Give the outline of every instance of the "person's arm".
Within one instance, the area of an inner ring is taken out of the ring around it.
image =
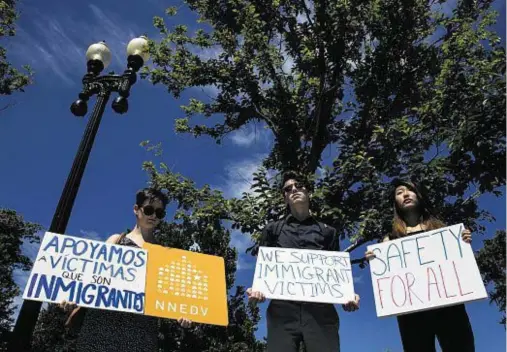
[[[104,242],[112,244],[117,244],[117,243],[119,240],[121,236],[121,234],[115,234],[113,235],[112,235]]]
[[[261,246],[267,246],[269,243],[269,236],[271,236],[272,228],[272,224],[274,223],[268,223],[263,229],[259,240],[259,244],[258,244],[256,253],[257,255],[258,249]],[[259,302],[260,303],[264,302],[266,298],[262,292],[254,291],[253,291],[251,287],[246,290],[246,294],[248,298],[248,300],[255,303]]]
[[[337,236],[337,231],[335,228],[331,227],[331,241],[328,248],[329,251],[340,251],[340,239],[338,235]]]

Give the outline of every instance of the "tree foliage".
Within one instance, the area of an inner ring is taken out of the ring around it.
[[[31,267],[31,262],[29,258],[22,253],[22,243],[38,243],[40,238],[35,235],[41,228],[39,225],[25,221],[22,216],[12,210],[6,209],[0,209],[0,352],[6,348],[5,344],[12,326],[13,321],[12,317],[15,307],[13,306],[14,298],[20,294],[20,290],[14,280],[14,270],[28,271]]]
[[[10,64],[7,59],[7,51],[4,46],[0,46],[0,95],[9,95],[16,91],[23,91],[24,87],[31,83],[32,73],[28,66],[23,66],[23,71],[20,71]],[[0,3],[0,37],[5,41],[5,37],[11,37],[15,36],[15,22],[18,18],[18,14],[16,10],[16,0],[2,0]]]
[[[76,336],[70,334],[65,328],[65,322],[68,317],[64,310],[56,304],[49,304],[47,307],[41,310],[34,332],[32,339],[31,350],[34,352],[68,352],[76,350],[74,345]]]
[[[193,181],[172,172],[163,164],[157,169],[153,163],[145,163],[144,167],[150,175],[151,186],[165,190],[171,201],[177,205],[173,221],[164,223],[160,226],[155,235],[159,242],[164,246],[197,251],[201,253],[219,256],[224,258],[226,273],[226,286],[230,293],[228,300],[229,326],[225,327],[201,324],[197,324],[194,329],[182,331],[176,322],[169,320],[162,320],[160,330],[161,350],[187,352],[196,351],[219,352],[257,352],[264,351],[264,344],[256,340],[254,335],[257,324],[260,319],[258,307],[246,304],[244,300],[244,287],[233,288],[236,269],[237,251],[229,246],[230,242],[230,232],[224,225],[224,220],[230,220],[228,215],[232,206],[229,201],[224,199],[220,192],[211,190],[209,186],[198,189]]]
[[[278,193],[276,180],[267,176],[287,169],[301,170],[314,178],[318,167],[324,168],[324,176],[315,180],[314,210],[322,220],[336,227],[342,236],[351,240],[351,250],[366,242],[380,240],[390,229],[389,181],[395,176],[411,174],[424,181],[430,192],[430,197],[447,223],[463,222],[479,234],[485,230],[478,220],[491,220],[490,213],[478,207],[477,200],[484,193],[500,195],[505,181],[505,52],[498,35],[490,30],[498,15],[490,9],[491,1],[461,1],[455,2],[414,0],[402,2],[392,0],[382,1],[319,0],[315,1],[258,0],[236,1],[187,0],[186,4],[199,15],[198,29],[191,33],[186,25],[167,26],[162,17],[155,17],[154,24],[161,32],[161,39],[150,44],[154,66],[144,73],[154,84],[165,84],[169,93],[178,98],[183,90],[193,87],[214,86],[219,93],[205,100],[192,99],[183,107],[184,117],[176,120],[176,131],[196,136],[207,135],[219,142],[231,132],[259,120],[272,132],[275,143],[262,168],[255,175],[251,194],[232,202],[229,216],[243,231],[257,236],[265,221],[278,217],[284,208]],[[330,163],[321,163],[325,147],[333,151],[335,159]],[[169,7],[166,14],[173,17],[178,10]]]
[[[480,270],[483,274],[483,278],[485,285],[493,285],[493,287],[489,293],[491,302],[494,302],[498,307],[503,316],[501,322],[504,326],[506,323],[505,311],[506,307],[506,234],[505,230],[498,230],[494,238],[486,240],[484,240],[484,247],[477,252],[476,258]]]

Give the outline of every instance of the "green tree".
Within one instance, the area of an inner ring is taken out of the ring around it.
[[[506,234],[505,230],[498,230],[492,239],[484,240],[484,247],[476,253],[476,257],[478,265],[483,277],[485,285],[493,284],[493,288],[489,292],[491,302],[494,302],[498,307],[503,316],[500,323],[504,325],[506,324],[505,310],[506,308]]]
[[[388,203],[389,181],[397,175],[412,174],[424,180],[430,191],[430,197],[447,223],[463,222],[478,234],[485,230],[478,220],[491,220],[489,213],[478,207],[477,200],[484,193],[500,194],[505,181],[505,52],[498,35],[490,30],[498,15],[490,9],[490,1],[458,1],[451,13],[445,11],[446,1],[366,1],[332,0],[304,1],[224,0],[219,3],[209,0],[187,0],[186,4],[199,15],[200,28],[191,34],[185,25],[167,26],[162,17],[155,17],[154,24],[160,31],[162,38],[149,44],[154,66],[143,73],[154,83],[165,85],[169,93],[178,99],[183,90],[192,87],[215,86],[218,92],[216,96],[202,101],[194,98],[182,108],[185,116],[176,120],[176,131],[196,136],[207,135],[219,142],[229,133],[255,121],[261,121],[272,133],[275,143],[263,166],[255,176],[251,194],[232,202],[229,216],[241,230],[257,237],[265,221],[278,217],[283,209],[277,190],[277,179],[267,179],[268,171],[302,170],[314,178],[318,167],[324,168],[324,177],[315,180],[314,208],[320,218],[336,227],[341,235],[353,243],[347,250],[352,250],[369,241],[377,241],[390,230],[391,209]],[[325,148],[336,150],[335,158],[331,164],[322,165],[322,153]],[[175,16],[176,8],[169,8],[166,15]]]
[[[0,95],[9,95],[16,91],[24,91],[23,88],[31,83],[32,73],[28,66],[23,66],[24,71],[20,71],[12,66],[7,59],[7,51],[4,46],[0,46]],[[10,37],[15,36],[15,22],[19,16],[16,8],[17,0],[2,0],[0,3],[0,38]]]
[[[28,271],[31,267],[31,261],[27,256],[22,253],[22,243],[38,243],[40,238],[36,236],[36,232],[41,229],[40,225],[24,221],[21,215],[12,210],[6,209],[0,209],[0,351],[6,350],[6,342],[13,323],[12,315],[14,311],[15,307],[13,306],[14,300],[21,292],[14,280],[14,270]]]
[[[64,326],[65,322],[67,318],[67,314],[56,304],[50,304],[41,311],[32,339],[31,350],[35,352],[61,352],[74,351],[75,349],[74,343],[76,336],[68,334]]]
[[[233,288],[236,269],[237,251],[229,246],[230,240],[230,232],[224,225],[224,220],[230,220],[229,214],[232,206],[230,202],[224,198],[220,192],[211,190],[209,185],[199,189],[195,186],[194,182],[180,175],[173,173],[162,163],[158,169],[152,162],[144,163],[145,170],[149,173],[152,186],[161,189],[166,190],[169,197],[176,205],[176,210],[173,221],[161,224],[155,235],[162,246],[171,247],[197,251],[201,253],[219,256],[224,258],[226,274],[226,286],[230,293],[228,300],[229,326],[225,327],[198,324],[191,330],[182,330],[175,321],[162,319],[160,329],[160,343],[161,351],[176,351],[187,352],[196,351],[219,352],[259,352],[264,351],[264,344],[256,340],[255,336],[256,326],[260,319],[258,307],[244,303],[245,294],[244,287]]]

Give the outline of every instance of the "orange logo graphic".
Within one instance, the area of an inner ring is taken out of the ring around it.
[[[228,326],[227,301],[225,279],[225,268],[223,258],[215,256],[208,255],[150,244],[146,244],[142,247],[148,250],[148,258],[146,278],[146,296],[144,314],[161,317],[176,319],[184,317],[196,322]]]

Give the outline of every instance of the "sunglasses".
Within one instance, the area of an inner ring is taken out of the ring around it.
[[[303,183],[297,182],[283,188],[283,191],[286,193],[291,192],[294,186],[298,191],[299,191],[306,187],[305,186]]]
[[[164,209],[160,208],[155,209],[153,206],[149,205],[142,207],[143,212],[146,216],[150,216],[154,214],[155,214],[158,219],[162,219],[166,216],[166,212]]]

